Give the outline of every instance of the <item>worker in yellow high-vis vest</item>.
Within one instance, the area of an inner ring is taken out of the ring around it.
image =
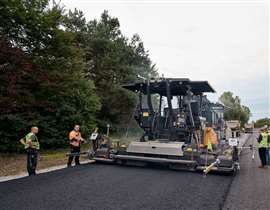
[[[270,166],[270,125],[268,128],[268,133],[267,131],[268,135],[268,147],[266,153],[266,155],[267,159],[266,157],[267,161],[266,161],[268,166],[269,164]]]
[[[33,126],[31,129],[31,132],[29,133],[23,138],[20,141],[24,146],[27,153],[27,169],[29,176],[36,175],[36,170],[38,158],[38,152],[40,148],[40,145],[38,139],[36,135],[38,132],[38,127]]]
[[[267,128],[263,128],[265,129],[262,129],[258,139],[258,144],[259,142],[258,149],[259,155],[261,162],[261,166],[260,164],[259,168],[264,168],[267,163],[267,151],[269,144],[270,140],[270,136],[267,131]]]

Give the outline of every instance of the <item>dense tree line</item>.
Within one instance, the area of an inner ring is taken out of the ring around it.
[[[249,108],[246,106],[242,105],[239,96],[233,96],[233,93],[228,91],[229,92],[225,92],[220,96],[219,101],[221,101],[223,104],[225,108],[224,117],[225,120],[238,120],[241,122],[241,126],[245,126],[243,125],[248,122],[251,116],[251,112]]]
[[[109,15],[107,11],[102,12],[100,19],[87,21],[81,11],[76,10],[66,12],[62,5],[49,3],[49,0],[1,0],[0,5],[0,127],[0,151],[18,151],[19,147],[18,141],[29,129],[31,125],[38,125],[41,129],[39,136],[42,142],[43,148],[62,147],[66,144],[67,131],[76,123],[81,124],[83,132],[88,135],[96,124],[102,128],[108,123],[114,125],[125,124],[135,104],[135,96],[121,88],[122,84],[135,81],[137,73],[143,76],[150,74],[156,76],[156,72],[140,37],[136,34],[130,38],[126,37],[120,30],[120,24],[118,19]]]

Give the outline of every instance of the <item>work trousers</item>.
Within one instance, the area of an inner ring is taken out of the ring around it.
[[[261,161],[262,166],[265,166],[266,164],[266,156],[267,148],[259,148],[258,150],[260,159]]]
[[[266,164],[269,165],[270,165],[270,148],[267,148],[266,151]]]
[[[67,165],[70,166],[71,166],[72,162],[74,158],[75,155],[75,165],[80,165],[79,159],[80,155],[79,157],[80,150],[80,146],[77,147],[72,145],[70,147],[70,151],[71,155],[69,156]]]
[[[35,149],[32,148],[30,149],[31,148],[27,149],[27,169],[29,176],[37,174],[36,173],[37,162],[38,156],[38,151]]]

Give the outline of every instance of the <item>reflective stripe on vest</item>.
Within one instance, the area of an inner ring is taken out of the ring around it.
[[[260,143],[259,144],[259,148],[267,148],[268,146],[268,134],[266,133],[261,133],[262,137],[262,139]]]

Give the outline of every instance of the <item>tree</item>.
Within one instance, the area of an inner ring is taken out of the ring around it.
[[[241,101],[239,97],[237,96],[234,97],[232,92],[228,92],[225,92],[220,96],[219,101],[220,101],[224,104],[225,108],[224,119],[227,120],[238,120],[240,121],[242,126],[249,121],[249,119],[251,115],[250,109],[247,106],[241,105]]]
[[[95,87],[93,81],[85,78],[85,73],[86,64],[82,58],[84,52],[76,44],[76,38],[74,34],[64,30],[61,26],[64,19],[63,10],[59,5],[54,5],[50,8],[46,0],[24,1],[13,0],[1,2],[0,18],[5,21],[0,23],[0,41],[1,45],[0,54],[0,80],[1,84],[0,103],[1,116],[0,121],[1,130],[0,135],[0,151],[16,151],[19,149],[18,144],[18,139],[22,137],[29,130],[32,125],[37,125],[41,128],[39,136],[42,142],[43,147],[62,147],[67,144],[65,140],[68,132],[76,122],[81,124],[84,133],[88,135],[96,122],[96,114],[100,107],[99,99],[95,91]]]
[[[99,126],[105,127],[107,123],[118,124],[122,122],[123,126],[129,118],[130,114],[136,102],[134,95],[122,89],[120,85],[135,81],[138,73],[139,74],[146,77],[150,73],[152,77],[157,75],[156,69],[152,68],[152,63],[147,52],[144,48],[143,43],[137,34],[132,37],[130,42],[128,38],[123,35],[120,29],[120,24],[118,19],[109,15],[107,10],[103,12],[99,20],[97,19],[90,21],[84,26],[84,18],[81,12],[76,10],[73,12],[69,12],[67,16],[67,20],[71,20],[65,25],[68,31],[79,31],[78,41],[85,53],[84,59],[88,65],[85,72],[88,79],[93,80],[97,89],[97,93],[100,97],[102,106],[98,118]]]
[[[266,124],[269,128],[270,124],[270,118],[261,118],[263,119],[258,119],[255,123],[255,127],[257,128],[261,128],[265,126]]]

